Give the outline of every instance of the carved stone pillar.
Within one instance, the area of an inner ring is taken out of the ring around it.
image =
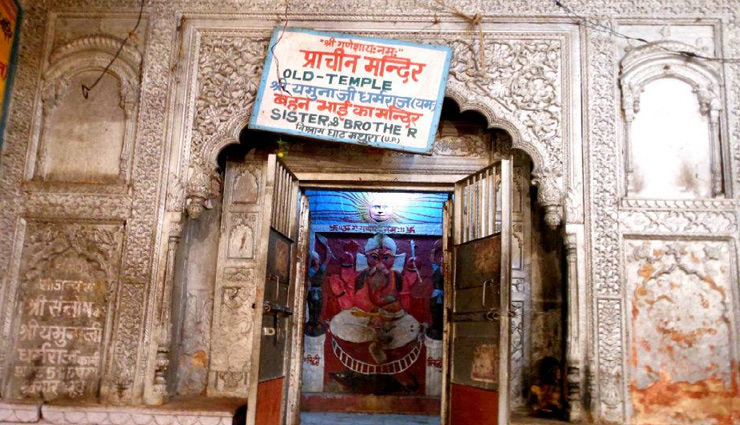
[[[48,147],[46,142],[53,112],[60,103],[68,88],[70,83],[69,78],[63,77],[45,79],[42,91],[42,103],[43,119],[40,139],[34,175],[42,180],[46,179],[48,160]]]
[[[712,197],[720,197],[723,193],[722,162],[721,147],[719,133],[720,135],[720,125],[719,121],[720,111],[716,109],[712,109],[709,114],[710,118],[710,140],[712,144],[711,168],[712,180]]]
[[[580,422],[583,418],[582,387],[581,373],[582,367],[580,348],[580,330],[579,307],[580,301],[578,283],[578,239],[576,233],[566,233],[567,267],[567,306],[568,310],[567,321],[567,329],[568,335],[566,345],[566,351],[567,407],[568,421],[573,422]]]
[[[711,180],[712,197],[717,197],[722,196],[723,192],[722,159],[720,135],[720,116],[722,109],[718,94],[717,95],[711,86],[707,88],[701,88],[696,90],[700,101],[700,112],[709,118],[709,132],[711,147]]]
[[[171,335],[170,330],[172,325],[171,321],[172,297],[174,282],[175,255],[181,239],[184,221],[182,213],[169,213],[177,216],[171,222],[167,245],[165,273],[163,284],[157,300],[158,309],[155,328],[157,347],[155,361],[155,372],[153,384],[154,396],[152,400],[148,400],[148,404],[161,404],[167,400],[167,385],[166,378],[170,360]]]
[[[121,81],[120,86],[120,106],[124,112],[125,127],[125,131],[128,136],[124,136],[124,145],[121,152],[119,178],[120,182],[127,182],[130,176],[129,163],[130,157],[136,129],[136,112],[138,104],[138,87],[134,87],[133,84],[127,81]]]
[[[634,163],[632,155],[631,142],[632,126],[636,113],[639,112],[639,96],[635,96],[634,89],[631,87],[623,87],[622,105],[625,115],[624,157],[625,167],[625,193],[630,193],[634,191]]]
[[[170,355],[172,339],[171,334],[172,323],[171,322],[172,298],[174,283],[176,253],[181,239],[186,217],[184,213],[185,195],[185,185],[177,176],[171,175],[169,184],[166,205],[167,240],[164,253],[164,273],[159,284],[155,286],[157,292],[154,301],[153,343],[156,347],[156,351],[149,356],[154,355],[154,373],[152,382],[151,391],[146,393],[144,400],[147,405],[162,405],[167,400],[167,373],[170,362]]]

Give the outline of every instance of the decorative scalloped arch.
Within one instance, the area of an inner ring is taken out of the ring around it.
[[[67,78],[81,72],[96,69],[104,69],[110,62],[109,71],[123,82],[129,84],[131,88],[138,89],[139,66],[141,62],[141,54],[133,47],[126,45],[121,48],[122,40],[113,37],[102,35],[95,35],[76,39],[54,50],[49,58],[49,67],[44,74],[44,80],[48,82],[58,78]],[[121,50],[116,60],[110,63],[115,56],[120,47]]]
[[[222,129],[208,140],[203,147],[203,156],[207,164],[215,168],[218,167],[218,155],[223,149],[230,145],[240,143],[239,136],[241,132],[249,121],[251,114],[250,110],[240,111],[223,124]]]
[[[723,192],[722,157],[720,137],[722,101],[722,77],[720,64],[701,59],[702,52],[695,47],[676,41],[660,41],[640,46],[629,51],[621,62],[622,72],[620,83],[622,94],[622,109],[624,110],[626,123],[624,145],[624,156],[627,194],[633,190],[633,174],[634,168],[631,144],[631,129],[635,114],[639,112],[641,94],[647,85],[659,79],[668,78],[678,79],[692,87],[698,98],[701,113],[709,116],[711,151],[712,196],[720,196]],[[676,52],[686,52],[683,55]]]
[[[474,111],[479,113],[487,119],[489,129],[497,128],[507,131],[512,139],[512,147],[524,151],[532,159],[534,166],[534,174],[546,167],[540,148],[535,144],[523,139],[517,127],[509,121],[500,117],[487,105],[476,102],[467,102],[465,96],[452,89],[448,88],[444,97],[453,101],[459,106],[461,112]],[[229,119],[223,126],[222,130],[211,137],[206,143],[203,149],[203,156],[212,167],[218,167],[217,159],[220,152],[229,145],[239,143],[239,135],[251,116],[251,111],[242,111]]]
[[[44,179],[44,171],[47,160],[46,132],[53,112],[69,88],[70,82],[76,75],[88,71],[102,71],[107,68],[107,72],[119,81],[120,89],[120,105],[124,112],[125,133],[121,153],[119,179],[126,182],[130,173],[130,159],[134,138],[136,121],[135,112],[138,101],[141,54],[133,47],[121,44],[123,40],[104,35],[96,35],[78,38],[54,50],[49,57],[49,68],[44,72],[42,85],[43,117],[42,130],[38,144],[38,150],[34,173]]]
[[[455,102],[458,106],[461,112],[470,111],[474,111],[479,113],[484,116],[487,121],[489,130],[495,128],[505,130],[512,137],[512,147],[523,151],[532,159],[534,167],[534,174],[546,167],[544,163],[544,156],[537,145],[529,141],[522,138],[521,133],[516,125],[509,120],[496,113],[491,106],[480,102],[471,102],[464,94],[459,92],[453,87],[448,85],[446,89],[445,97]]]
[[[522,138],[517,126],[496,114],[490,106],[480,102],[469,102],[466,97],[448,86],[445,94],[447,99],[454,101],[462,111],[475,111],[484,116],[487,121],[489,129],[496,128],[506,130],[512,139],[512,148],[518,149],[526,153],[533,161],[532,182],[540,189],[539,202],[545,207],[545,221],[552,227],[556,227],[562,220],[562,192],[560,188],[560,183],[555,176],[550,175],[544,156],[538,145]],[[218,155],[227,146],[240,143],[239,136],[251,116],[251,111],[245,110],[235,114],[223,124],[221,130],[208,139],[203,148],[202,155],[205,164],[212,169],[216,169],[218,165]],[[193,205],[191,216],[197,217],[201,210]],[[200,194],[198,197],[205,199],[207,195]]]
[[[701,51],[692,46],[683,43],[672,41],[662,41],[644,45],[633,49],[622,60],[622,72],[621,81],[623,96],[623,107],[626,111],[639,112],[639,98],[641,93],[646,85],[660,78],[676,78],[690,85],[697,93],[701,103],[708,109],[713,108],[721,109],[720,90],[722,83],[721,69],[717,64],[699,59],[694,59],[674,52],[686,52],[693,55],[702,55]]]

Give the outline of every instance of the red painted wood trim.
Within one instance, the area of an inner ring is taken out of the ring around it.
[[[451,405],[450,416],[452,425],[497,425],[498,417],[498,391],[493,391],[485,390],[473,387],[456,384],[451,384]]]
[[[281,425],[281,413],[283,394],[283,389],[284,377],[258,383],[257,400],[256,425]]]

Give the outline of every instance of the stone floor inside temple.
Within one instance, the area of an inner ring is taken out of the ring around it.
[[[440,425],[440,418],[437,416],[416,415],[380,414],[352,413],[311,413],[303,412],[301,415],[301,425],[408,425]],[[566,422],[549,419],[535,418],[523,416],[512,415],[511,423],[517,425],[561,425]]]
[[[301,413],[301,425],[325,425],[329,424],[344,425],[344,424],[351,425],[440,425],[440,418],[436,416],[410,415],[359,414],[344,413]]]

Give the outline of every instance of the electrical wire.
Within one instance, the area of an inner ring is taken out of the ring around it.
[[[139,12],[136,24],[125,39],[123,40],[115,54],[108,64],[105,67],[102,71],[100,75],[90,87],[84,84],[81,85],[82,93],[84,98],[88,99],[90,93],[102,79],[115,61],[119,56],[125,46],[130,38],[134,36],[135,33],[140,25],[142,19],[143,11],[145,0],[141,0]]]
[[[571,8],[560,0],[553,0],[556,6],[557,6],[568,14],[582,21],[584,25],[595,30],[607,33],[626,40],[640,42],[646,44],[652,43],[644,38],[627,35],[615,30],[608,26],[578,14]],[[655,45],[659,48],[667,52],[671,53],[692,59],[699,59],[716,62],[725,63],[740,63],[740,58],[734,58],[714,57],[708,56],[685,50],[674,50],[661,45]]]
[[[289,95],[292,95],[287,89],[286,84],[283,78],[281,78],[279,59],[275,54],[275,49],[282,39],[286,29],[289,22],[288,15],[289,9],[289,5],[288,0],[286,0],[285,5],[284,18],[284,22],[283,27],[276,41],[270,49],[271,54],[275,61],[276,67],[276,77],[280,90],[285,92]]]

